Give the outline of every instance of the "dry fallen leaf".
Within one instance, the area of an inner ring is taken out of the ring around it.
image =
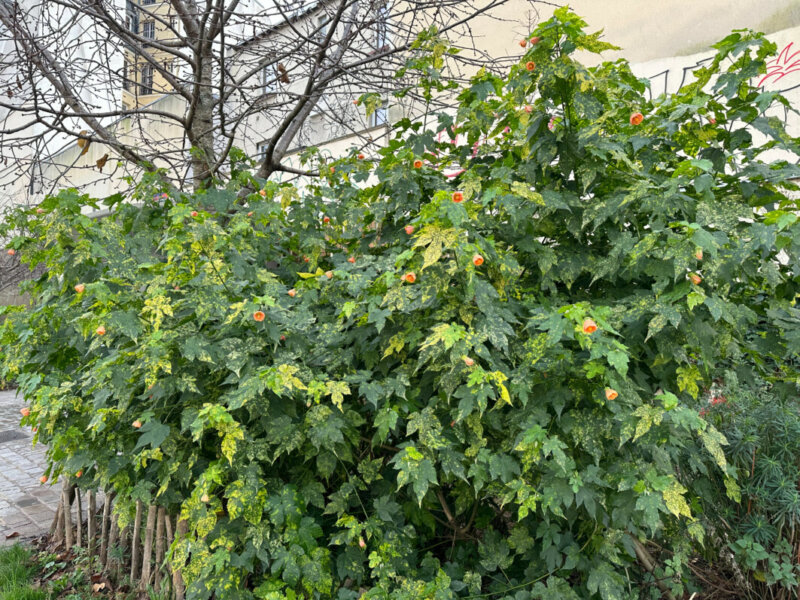
[[[19,537],[20,533],[15,531],[7,535],[6,534],[6,539],[10,539],[14,538]]]

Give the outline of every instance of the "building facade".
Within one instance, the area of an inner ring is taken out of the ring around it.
[[[604,38],[622,49],[604,54],[602,59],[628,58],[636,74],[653,79],[652,92],[674,91],[710,53],[709,46],[736,28],[748,27],[763,30],[783,48],[794,41],[800,48],[800,1],[713,0],[697,3],[687,0],[668,0],[643,7],[636,0],[576,0],[569,5],[588,22],[591,30],[604,29]],[[161,47],[182,35],[182,28],[169,0],[124,0],[125,27],[137,35],[141,43],[120,48],[119,104],[134,112],[109,124],[123,141],[163,148],[163,161],[158,164],[170,170],[189,151],[184,133],[174,120],[135,112],[139,108],[181,117],[190,107],[153,65],[159,64],[179,81],[192,82],[191,69]],[[410,99],[399,100],[387,93],[377,108],[353,102],[369,89],[353,84],[333,87],[323,93],[291,143],[285,163],[301,169],[300,155],[307,147],[320,146],[322,153],[335,158],[355,147],[366,149],[381,146],[393,120],[418,115],[425,109]],[[96,143],[86,152],[72,138],[50,146],[33,161],[39,174],[14,190],[13,197],[30,202],[61,187],[75,186],[101,197],[127,186],[123,180],[132,173],[121,164],[115,152]],[[232,143],[257,159],[268,145],[285,112],[278,109],[302,95],[307,78],[289,56],[281,62],[271,61],[230,99],[226,114],[239,115],[241,101],[259,108],[244,115]],[[322,40],[329,30],[332,14],[330,5],[322,2],[269,24],[242,21],[230,30],[224,44],[232,78],[247,73],[300,35]],[[457,47],[460,40],[470,38],[471,44],[460,49],[476,61],[487,58],[509,64],[522,54],[518,42],[540,21],[550,17],[554,6],[522,0],[512,0],[461,27],[456,27],[446,33]],[[374,16],[359,34],[363,52],[375,52],[396,42],[395,30],[426,27],[425,17],[417,15],[414,25],[392,22],[388,5],[369,3]],[[798,94],[790,83],[796,75],[782,79],[780,86],[792,97]],[[469,67],[460,67],[458,77],[469,77]],[[595,56],[585,56],[587,62],[602,60]],[[255,15],[262,6],[251,5]]]
[[[140,44],[127,47],[124,52],[121,99],[124,107],[130,109],[143,106],[151,103],[163,95],[172,91],[173,87],[165,78],[161,69],[181,78],[182,65],[172,54],[161,48],[162,43],[177,40],[182,34],[181,22],[168,0],[125,0],[125,29],[143,38]],[[162,69],[155,68],[154,63],[159,65]]]

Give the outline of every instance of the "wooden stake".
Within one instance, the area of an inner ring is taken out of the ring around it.
[[[53,548],[56,549],[64,542],[64,512],[63,508],[64,504],[63,492],[58,505],[55,520],[54,518],[55,529],[51,532]]]
[[[184,565],[175,565],[173,572],[173,587],[175,595],[175,600],[184,600],[185,589],[182,577],[182,569]],[[178,518],[176,529],[176,541],[182,541],[188,532],[188,523],[186,520]]]
[[[115,581],[119,581],[120,573],[120,561],[113,556],[113,552],[120,537],[120,530],[117,522],[113,515],[110,517],[110,528],[106,560],[106,570],[110,570],[113,563],[115,575]]]
[[[96,493],[92,490],[87,491],[89,507],[88,505],[87,524],[87,542],[90,564],[93,562],[96,548],[96,514],[97,510],[96,503]]]
[[[75,490],[76,505],[77,511],[76,536],[76,544],[78,547],[82,547],[82,502],[81,493],[80,489],[76,487]]]
[[[106,490],[104,502],[101,526],[100,564],[104,567],[107,565],[108,558],[107,554],[109,545],[109,534],[111,515],[110,517],[111,503],[112,498]]]
[[[149,584],[152,572],[151,565],[157,513],[157,507],[154,505],[149,505],[148,510],[145,532],[145,537],[142,561],[142,573],[139,586],[139,591],[144,592]]]
[[[166,543],[167,549],[171,548],[173,541],[173,531],[171,519],[170,515],[166,515],[165,518]]]
[[[139,570],[138,566],[139,562],[140,537],[141,523],[143,508],[143,504],[141,500],[137,500],[136,505],[136,512],[134,524],[133,536],[131,542],[131,585],[133,586],[137,580]]]
[[[58,531],[61,518],[62,505],[60,500],[53,520],[49,529],[49,535],[52,536]]]
[[[166,516],[164,506],[158,507],[156,530],[155,555],[154,590],[158,593],[161,588],[161,582],[164,566],[165,542],[165,524]]]
[[[174,538],[173,535],[173,530],[172,519],[169,515],[165,515],[165,530],[166,536],[164,568],[165,578],[165,587],[169,587],[170,582],[173,580],[173,572],[171,560],[167,560],[167,555],[171,550]]]
[[[69,490],[69,485],[65,479],[62,491],[62,502],[64,506],[64,521],[65,549],[67,552],[71,550],[73,546],[73,538],[71,506]]]

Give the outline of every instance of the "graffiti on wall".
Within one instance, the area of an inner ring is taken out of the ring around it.
[[[713,59],[710,57],[698,61],[691,65],[686,66],[679,70],[675,69],[667,69],[655,75],[649,77],[651,84],[649,91],[650,99],[661,95],[665,95],[677,89],[692,81],[691,75],[694,71],[703,67]],[[674,81],[678,81],[676,86]]]
[[[767,63],[767,73],[758,83],[759,87],[769,82],[777,82],[781,80],[792,73],[800,71],[800,58],[797,56],[800,55],[800,50],[792,52],[793,41],[785,46],[777,57]],[[797,82],[789,88],[780,89],[781,93],[800,86],[800,82]],[[791,78],[783,84],[789,83],[795,78]]]
[[[758,87],[765,87],[772,91],[776,91],[782,94],[800,88],[800,50],[793,50],[793,42],[788,42],[776,57],[767,62],[767,73],[761,77],[757,84]],[[712,61],[712,57],[708,57],[678,69],[666,69],[654,75],[648,77],[651,83],[649,94],[651,99],[660,95],[672,92],[691,82],[693,72],[702,68]]]

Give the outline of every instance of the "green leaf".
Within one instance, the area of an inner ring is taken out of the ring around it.
[[[422,230],[415,241],[413,248],[426,247],[423,257],[423,264],[420,270],[423,270],[437,262],[441,256],[445,247],[451,247],[456,240],[459,233],[454,229],[442,229],[438,227],[429,226]]]
[[[616,369],[619,374],[623,377],[627,377],[629,358],[627,354],[618,350],[611,350],[606,356],[609,364]]]
[[[691,519],[691,511],[686,501],[685,496],[687,489],[684,487],[673,478],[671,485],[661,493],[662,494],[666,508],[676,517],[684,516]]]
[[[699,370],[696,365],[681,365],[676,371],[678,376],[677,381],[680,391],[685,391],[696,399],[699,393],[699,387],[697,382],[703,380]]]
[[[343,411],[343,406],[344,396],[351,393],[349,386],[344,382],[338,382],[330,381],[326,383],[326,395],[330,395],[332,403],[341,411]]]
[[[398,422],[398,413],[391,407],[386,407],[379,410],[375,417],[374,422],[376,429],[375,437],[380,441],[383,442],[388,438],[389,432],[394,429]]]
[[[455,324],[440,324],[432,327],[430,336],[421,345],[420,350],[424,350],[443,342],[445,350],[453,347],[455,343],[463,339],[466,335],[466,331],[463,326]]]
[[[150,420],[143,424],[139,431],[140,435],[134,448],[134,451],[149,445],[152,448],[159,448],[169,435],[170,431],[170,427],[156,420]]]
[[[426,458],[412,446],[408,446],[396,455],[392,461],[398,470],[397,485],[398,490],[406,485],[411,485],[417,500],[420,505],[430,486],[437,484],[436,470],[430,459]]]
[[[489,459],[489,472],[493,479],[498,479],[504,483],[510,482],[515,476],[519,475],[520,471],[517,461],[512,457],[506,454],[493,454]]]
[[[665,412],[663,408],[647,405],[642,405],[635,410],[633,415],[640,418],[636,426],[633,442],[637,440],[648,432],[653,425],[659,425]]]
[[[593,568],[590,572],[587,581],[587,589],[593,594],[598,593],[603,600],[623,600],[625,597],[625,579],[618,573],[617,573],[609,563],[602,562]]]
[[[712,456],[719,467],[724,471],[726,470],[727,462],[722,446],[728,443],[725,437],[716,429],[710,425],[707,428],[699,432],[700,437],[705,447]]]
[[[125,335],[132,339],[137,340],[141,332],[141,327],[138,315],[131,311],[113,311],[108,318],[108,325],[107,330],[112,333],[116,331]]]

